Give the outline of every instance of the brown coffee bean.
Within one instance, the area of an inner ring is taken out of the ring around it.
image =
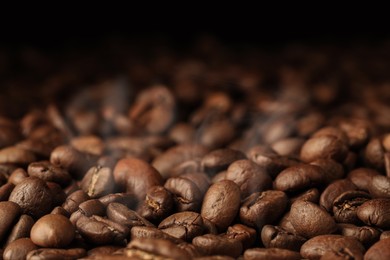
[[[0,188],[0,201],[7,201],[11,193],[15,186],[15,185],[11,183],[7,183],[3,185]]]
[[[247,249],[244,253],[244,260],[293,260],[297,260],[301,259],[301,255],[297,252],[292,251],[290,250],[278,248],[250,248],[252,249]]]
[[[304,237],[289,232],[277,226],[265,225],[261,231],[261,238],[263,245],[267,248],[281,248],[299,252],[302,245],[306,240]]]
[[[194,127],[187,123],[181,122],[180,123],[176,123],[170,130],[168,136],[174,141],[179,144],[192,143],[195,138],[195,134],[196,132]]]
[[[199,173],[203,172],[203,168],[201,164],[201,160],[198,158],[197,158],[193,160],[184,161],[186,162],[181,163],[173,168],[170,173],[170,176],[173,177],[180,177],[185,174],[198,173]]]
[[[230,120],[226,119],[220,119],[214,121],[203,124],[198,128],[197,133],[198,142],[203,145],[212,149],[221,148],[227,144],[233,139],[236,134],[236,130],[234,126]]]
[[[105,147],[103,142],[102,139],[96,136],[92,135],[88,135],[86,136],[80,136],[73,138],[72,139],[70,143],[71,146],[80,151],[88,154],[92,154],[98,156],[102,155],[103,152]]]
[[[228,227],[227,231],[226,232],[226,237],[233,239],[239,240],[242,244],[244,250],[250,247],[255,243],[256,239],[256,230],[245,225],[239,224],[235,224],[235,225]]]
[[[389,259],[390,257],[390,239],[388,238],[381,240],[376,243],[368,249],[364,256],[364,259],[367,260],[380,260]]]
[[[67,186],[71,181],[71,177],[67,170],[64,169],[57,166],[52,165],[49,161],[40,161],[38,162],[34,162],[30,164],[29,165],[27,169],[29,176],[36,177],[48,182],[53,182],[57,183],[63,187]]]
[[[246,159],[246,155],[240,151],[227,148],[223,148],[225,149],[220,149],[214,150],[207,154],[203,157],[201,163],[206,173],[212,176],[219,172],[228,168],[230,164],[238,160]]]
[[[0,150],[0,164],[13,164],[26,165],[32,162],[36,161],[37,157],[36,156],[33,152],[26,150],[16,146],[9,146],[11,147],[7,147]]]
[[[59,184],[52,182],[46,182],[46,184],[48,187],[52,195],[52,207],[56,206],[61,205],[65,202],[67,196],[64,191]]]
[[[144,218],[142,217],[134,211],[129,209],[129,208],[122,204],[113,202],[115,203],[110,203],[107,207],[106,213],[108,218],[113,221],[122,225],[130,229],[135,226],[154,226],[154,225]]]
[[[240,188],[242,198],[246,198],[251,194],[255,192],[261,192],[268,189],[272,188],[272,180],[270,176],[265,172],[265,170],[252,161],[244,159],[246,160],[239,160],[232,163],[227,170],[226,179],[229,180],[234,181]]]
[[[337,222],[342,223],[346,223],[359,224],[361,223],[357,215],[357,210],[360,205],[369,200],[370,200],[371,196],[365,192],[359,191],[346,191],[338,196],[338,197],[334,199],[333,204],[333,210],[334,218]]]
[[[18,204],[15,203],[10,201],[3,201],[5,202],[0,202],[0,242],[4,240],[8,232],[12,227],[12,226],[17,220],[21,212],[21,209]]]
[[[359,169],[355,169],[348,173],[347,178],[359,189],[364,191],[368,191],[368,186],[369,186],[371,182],[373,177],[380,174],[380,173],[372,169],[366,168],[357,168]]]
[[[384,155],[385,151],[381,141],[380,138],[374,138],[369,141],[369,142],[366,147],[364,154],[365,161],[368,165],[377,170],[380,171],[384,169]]]
[[[318,166],[323,170],[324,180],[325,183],[328,184],[336,180],[340,179],[344,177],[344,171],[343,166],[339,163],[331,159],[318,159],[312,162],[309,164]]]
[[[363,255],[365,250],[363,246],[359,241],[352,237],[348,237],[339,235],[320,235],[310,239],[303,244],[300,251],[302,257],[309,259],[318,259],[322,256],[327,252],[332,251],[338,252],[338,251],[342,250],[346,252],[354,258],[351,259],[363,259]]]
[[[197,236],[202,235],[204,227],[203,226],[203,220],[200,214],[194,212],[186,211],[182,212],[176,213],[170,216],[165,219],[159,224],[158,228],[164,232],[172,236],[183,240],[189,242],[191,242],[193,238]]]
[[[15,185],[15,186],[21,182],[26,178],[29,176],[27,172],[22,168],[18,168],[13,171],[8,180],[8,182],[9,182]]]
[[[65,210],[71,214],[76,211],[81,203],[90,199],[90,197],[85,192],[81,190],[77,190],[68,196],[62,206]]]
[[[359,219],[368,225],[373,225],[378,227],[384,229],[390,228],[390,199],[379,198],[375,199],[369,200],[360,205],[357,209],[357,215]]]
[[[298,158],[299,157],[299,153],[303,144],[305,141],[305,139],[297,137],[289,137],[291,138],[287,138],[281,139],[273,143],[272,142],[271,148],[280,155],[283,156]]]
[[[131,239],[161,239],[168,240],[176,244],[179,244],[184,242],[183,240],[179,239],[168,234],[155,227],[149,226],[134,226],[131,230]]]
[[[240,219],[243,223],[252,227],[256,227],[259,231],[262,229],[264,225],[269,224],[276,223],[284,213],[286,209],[288,201],[288,198],[284,192],[280,191],[269,190],[269,191],[254,193],[244,200],[240,209],[240,214],[239,212]]]
[[[366,226],[359,227],[352,224],[340,224],[338,225],[342,235],[346,236],[350,236],[355,238],[368,248],[374,243],[379,240],[381,233],[378,229],[372,227]]]
[[[116,165],[114,171],[114,176],[115,182],[121,189],[125,189],[127,193],[135,194],[139,201],[143,201],[146,195],[146,191],[151,187],[157,185],[163,185],[163,180],[160,174],[150,165],[144,161],[134,158],[126,158],[119,161]]]
[[[359,148],[363,146],[368,140],[371,134],[370,123],[364,120],[354,119],[350,119],[348,120],[342,120],[339,124],[340,129],[346,134],[348,138],[348,142],[349,146],[355,148]]]
[[[227,237],[214,235],[210,234],[207,234],[202,236],[198,236],[193,239],[193,244],[199,248],[206,255],[225,255],[237,258],[241,254],[243,249],[240,241],[235,239],[231,239]]]
[[[312,137],[327,136],[333,136],[345,143],[348,143],[348,138],[346,134],[341,129],[331,126],[327,126],[318,130],[314,133],[313,133]]]
[[[63,207],[59,206],[56,207],[52,210],[50,214],[59,214],[67,217],[71,217],[70,216],[69,212],[64,209]]]
[[[289,192],[302,190],[313,187],[318,186],[324,182],[324,177],[322,169],[318,166],[306,164],[295,165],[284,170],[278,174],[274,182],[274,188],[281,191]]]
[[[320,196],[320,193],[318,189],[316,188],[312,188],[295,196],[291,198],[290,199],[290,205],[295,202],[295,201],[300,200],[308,201],[313,203],[318,204]]]
[[[325,208],[328,212],[332,212],[333,210],[333,201],[341,194],[346,191],[352,190],[356,190],[358,188],[348,179],[340,179],[342,180],[337,180],[332,183],[326,187],[324,191],[321,194],[320,198],[319,205]]]
[[[179,247],[175,244],[168,240],[158,239],[149,239],[145,238],[141,239],[134,239],[130,242],[125,250],[125,256],[132,257],[137,257],[143,259],[156,259],[163,258],[161,259],[168,258],[181,260],[179,259],[191,259],[191,257],[187,251]]]
[[[313,203],[306,201],[297,201],[291,206],[290,215],[290,219],[291,223],[298,234],[306,238],[311,238],[320,235],[333,233],[337,228],[336,224],[332,217],[323,209],[317,205]]]
[[[372,177],[371,181],[368,185],[368,190],[372,197],[377,198],[390,198],[390,177],[385,176],[381,175],[376,175]]]
[[[62,260],[69,259],[79,259],[85,256],[86,256],[86,250],[82,248],[62,249],[44,248],[40,248],[42,249],[37,249],[29,252],[27,255],[26,259],[29,260],[51,260],[58,259],[56,260],[64,259]]]
[[[98,166],[95,166],[88,170],[88,171],[83,178],[80,185],[81,189],[85,192],[92,198],[98,198],[103,196],[114,192],[115,188],[115,183],[114,178],[112,172],[110,168]]]
[[[209,220],[205,218],[203,218],[204,234],[219,234],[217,227],[214,223]]]
[[[91,217],[92,215],[103,216],[104,216],[106,212],[106,208],[103,204],[103,203],[96,199],[90,199],[79,204],[77,211],[73,212],[70,217],[70,220],[73,225],[75,225],[78,219],[82,216]]]
[[[161,186],[154,186],[149,188],[146,194],[146,198],[138,209],[138,213],[143,217],[152,222],[158,222],[169,215],[173,208],[173,199],[172,195],[168,190]]]
[[[383,239],[390,238],[390,231],[383,231],[380,236],[380,239]]]
[[[103,203],[103,204],[106,208],[110,203],[117,202],[115,203],[120,203],[124,205],[130,209],[134,209],[136,206],[138,201],[135,195],[126,193],[115,193],[113,194],[109,194],[98,199]]]
[[[297,234],[297,232],[293,226],[291,222],[290,211],[284,214],[284,215],[281,219],[278,224],[279,227],[282,228],[288,232],[295,234]]]
[[[31,216],[36,219],[50,212],[52,205],[52,194],[50,190],[44,181],[38,178],[34,177],[28,177],[16,186],[13,190],[10,195],[9,200],[18,204],[22,210],[23,214],[27,214]]]
[[[54,248],[65,247],[69,245],[73,240],[75,235],[75,231],[74,227],[67,217],[57,214],[49,214],[40,218],[33,226],[31,230],[31,239],[33,243],[39,246],[43,247]]]
[[[5,249],[3,255],[3,259],[6,260],[22,260],[26,259],[27,254],[31,251],[38,249],[38,246],[33,243],[30,238],[21,238],[19,239],[14,241],[9,244]]]
[[[218,230],[223,231],[230,225],[236,216],[238,212],[240,204],[240,190],[237,184],[229,180],[223,180],[212,185],[205,194],[201,210],[201,214],[203,218],[207,218],[209,220],[217,226]]]
[[[323,158],[332,159],[339,162],[343,161],[347,155],[348,149],[344,142],[338,138],[334,136],[328,135],[322,135],[317,137],[313,137],[307,140],[303,145],[301,151],[300,158],[305,162],[311,162],[317,159]]]
[[[21,215],[18,221],[13,227],[8,237],[6,244],[7,245],[12,242],[21,238],[25,238],[30,236],[30,233],[31,229],[35,222],[33,218],[31,216],[23,214],[24,215]]]

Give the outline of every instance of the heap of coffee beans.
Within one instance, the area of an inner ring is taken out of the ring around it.
[[[0,259],[260,259],[390,259],[390,84],[388,46],[349,48],[312,47],[304,48],[296,46],[275,52],[253,49],[233,51],[206,39],[185,54],[162,48],[146,54],[139,54],[135,45],[121,46],[122,55],[105,56],[96,49],[88,53],[76,52],[73,60],[65,55],[55,56],[30,50],[22,53],[20,75],[3,79],[5,93],[0,99]],[[18,90],[25,102],[11,93]]]

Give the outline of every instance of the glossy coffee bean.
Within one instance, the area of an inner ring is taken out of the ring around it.
[[[298,260],[302,258],[300,254],[300,253],[293,251],[285,249],[277,248],[250,248],[252,249],[247,249],[244,253],[244,260],[277,260],[281,259],[288,260]]]
[[[190,254],[185,250],[180,248],[175,244],[168,240],[158,239],[149,239],[145,238],[141,239],[135,239],[130,242],[125,250],[125,256],[137,257],[143,259],[147,259],[170,258],[179,260],[180,259],[191,259]]]
[[[357,208],[357,214],[358,218],[366,224],[375,226],[384,229],[390,228],[390,199],[374,199],[366,201]]]
[[[261,231],[261,238],[263,245],[267,248],[281,248],[299,252],[302,245],[306,240],[304,237],[289,232],[277,226],[265,225]]]
[[[109,194],[100,198],[99,199],[106,208],[110,203],[117,202],[115,203],[120,203],[126,206],[131,209],[134,209],[136,206],[138,202],[136,197],[134,194],[122,193],[112,193],[114,194]]]
[[[20,238],[10,243],[5,249],[3,255],[3,259],[6,260],[22,260],[26,259],[28,253],[31,251],[38,249],[38,246],[33,243],[30,238]]]
[[[306,164],[295,165],[284,170],[278,174],[274,182],[274,188],[277,190],[288,192],[298,191],[317,186],[324,183],[324,175],[322,169],[318,166]]]
[[[319,166],[322,170],[322,172],[324,176],[324,181],[327,185],[328,184],[336,180],[340,179],[344,177],[344,172],[343,165],[331,159],[318,159],[312,162],[309,164]]]
[[[193,239],[193,244],[199,248],[203,252],[207,255],[225,255],[233,257],[238,257],[242,252],[242,245],[240,241],[222,236],[220,236],[209,234],[207,234],[202,236],[198,236]]]
[[[167,233],[166,233],[155,227],[149,226],[134,226],[131,230],[131,239],[157,239],[161,239],[168,240],[176,244],[179,244],[184,242],[184,241],[178,238],[172,236]]]
[[[290,204],[291,204],[298,200],[302,200],[312,202],[317,204],[319,202],[320,194],[319,190],[316,188],[310,188],[312,189],[308,189],[308,190],[298,194],[295,196],[290,198]]]
[[[368,186],[368,190],[372,197],[377,198],[390,198],[390,177],[385,176],[381,175],[376,175],[374,176],[373,176],[371,181]]]
[[[389,259],[390,255],[390,238],[386,238],[386,239],[381,240],[376,243],[368,249],[364,256],[364,259],[367,260],[380,260]]]
[[[9,201],[3,201],[5,202],[0,202],[0,241],[2,241],[5,239],[8,232],[12,228],[13,224],[17,221],[18,218],[21,213],[21,209],[19,205],[13,202]]]
[[[85,256],[86,256],[86,250],[82,248],[62,249],[44,248],[40,248],[42,249],[37,249],[29,252],[27,255],[26,259],[29,260],[37,260],[56,259],[79,259]]]
[[[63,187],[68,185],[71,181],[71,176],[68,172],[68,171],[58,166],[53,165],[48,161],[40,161],[38,162],[34,162],[30,164],[29,165],[27,169],[29,176],[36,177],[48,182],[54,182],[59,184]]]
[[[13,171],[8,180],[8,182],[9,182],[15,185],[19,184],[20,182],[29,176],[27,172],[22,168],[18,168]]]
[[[33,226],[31,230],[31,239],[33,243],[37,245],[42,247],[55,248],[59,248],[68,246],[73,240],[75,235],[75,231],[74,227],[67,217],[57,214],[49,214],[40,218]]]
[[[317,159],[324,158],[328,159],[332,159],[339,162],[344,160],[347,154],[348,149],[344,142],[338,138],[334,136],[330,135],[320,135],[322,136],[313,137],[307,140],[303,145],[301,150],[300,157],[304,162],[311,162]]]
[[[189,242],[191,242],[194,237],[198,236],[203,234],[203,220],[200,214],[195,212],[185,211],[186,212],[181,212],[173,214],[165,219],[159,224],[158,228],[164,232],[172,236],[183,240]]]
[[[34,177],[28,177],[16,186],[13,190],[10,195],[9,200],[18,204],[22,210],[23,214],[27,214],[31,216],[36,219],[50,212],[53,203],[52,198],[52,194],[49,188],[44,181],[38,178]]]
[[[113,175],[111,169],[107,167],[95,166],[88,170],[88,171],[83,178],[80,185],[80,188],[89,195],[90,198],[98,198],[103,196],[109,194],[113,193],[115,189],[115,184]]]
[[[342,223],[346,223],[359,224],[359,220],[357,214],[357,210],[360,205],[369,200],[370,200],[371,196],[365,192],[359,191],[346,191],[338,196],[333,202],[333,210],[334,218],[337,222]]]
[[[333,201],[341,194],[346,191],[352,190],[356,190],[358,188],[348,179],[340,179],[342,180],[337,180],[332,183],[326,187],[324,191],[321,194],[320,198],[319,205],[325,208],[328,212],[332,212],[333,210]]]
[[[13,227],[8,237],[6,244],[8,244],[18,239],[23,238],[29,237],[31,229],[35,222],[33,218],[31,216],[23,214],[24,215],[21,215],[19,219]]]
[[[256,230],[245,225],[239,224],[235,224],[235,225],[228,227],[227,231],[226,232],[226,236],[231,239],[235,239],[240,241],[242,243],[243,247],[244,250],[250,247],[255,243],[256,237]]]
[[[3,185],[0,188],[0,201],[7,201],[11,193],[15,186],[15,185],[11,183],[7,183]]]
[[[347,178],[359,189],[364,191],[368,191],[368,188],[371,182],[373,177],[380,174],[380,173],[372,169],[366,168],[357,168],[348,173]]]
[[[81,190],[77,190],[68,196],[62,206],[69,214],[71,214],[76,211],[81,203],[90,199],[90,197],[85,192]]]
[[[161,186],[154,186],[149,188],[146,194],[146,198],[138,209],[138,213],[143,217],[152,222],[159,221],[168,216],[171,212],[173,208],[173,196],[168,190]]]
[[[70,217],[70,220],[73,225],[75,225],[78,219],[82,216],[91,217],[92,215],[103,216],[105,215],[106,211],[106,207],[99,200],[95,199],[91,199],[83,202],[79,204],[77,211],[73,212]]]
[[[106,213],[108,218],[113,221],[122,225],[130,229],[135,226],[154,226],[154,225],[134,211],[129,209],[129,208],[122,204],[113,202],[115,203],[110,203],[107,207]]]
[[[345,236],[350,236],[355,238],[363,244],[367,248],[371,246],[374,243],[379,240],[381,233],[378,229],[374,228],[375,227],[363,226],[359,227],[352,224],[339,224],[340,233]]]
[[[202,217],[208,219],[217,226],[218,230],[223,231],[231,224],[239,210],[241,196],[239,186],[233,182],[229,180],[224,180],[214,184],[209,188],[204,197],[201,212]]]
[[[212,176],[219,172],[223,170],[226,170],[229,166],[229,165],[238,160],[246,159],[246,158],[245,154],[240,151],[227,148],[223,149],[220,149],[214,150],[207,154],[203,157],[201,163],[206,173],[207,173],[211,176]]]

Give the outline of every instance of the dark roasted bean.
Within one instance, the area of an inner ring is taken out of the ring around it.
[[[135,226],[154,226],[154,225],[134,211],[129,209],[129,208],[122,204],[113,202],[115,203],[110,203],[107,207],[106,214],[107,212],[107,217],[111,220],[124,226],[125,226],[130,229]]]
[[[223,236],[219,236],[210,234],[207,234],[202,236],[198,236],[193,239],[193,244],[199,248],[203,252],[207,255],[225,255],[233,257],[237,257],[241,254],[243,249],[240,241],[235,239],[231,239],[227,237]]]
[[[360,205],[357,209],[357,217],[367,225],[372,225],[376,226],[380,228],[386,229],[390,228],[390,199],[373,199],[367,201]]]
[[[26,259],[28,253],[31,251],[38,249],[38,246],[33,243],[30,238],[21,238],[19,239],[14,241],[9,244],[5,249],[3,255],[3,259],[6,260],[22,260]]]
[[[186,241],[191,242],[193,238],[202,234],[203,234],[203,220],[200,214],[194,212],[186,211],[182,212],[176,213],[163,220],[159,225],[158,228],[164,232],[172,236]]]
[[[113,193],[115,189],[115,184],[113,175],[111,169],[107,167],[95,166],[88,170],[88,171],[83,178],[80,185],[81,189],[85,192],[92,198],[98,198],[103,196],[109,194]]]
[[[252,249],[247,249],[244,253],[244,260],[277,260],[281,259],[286,260],[297,260],[301,259],[301,255],[297,252],[292,251],[290,250],[278,248],[250,248]]]
[[[302,245],[306,240],[304,237],[289,232],[277,226],[265,225],[261,232],[261,238],[263,245],[267,248],[281,248],[299,252]]]

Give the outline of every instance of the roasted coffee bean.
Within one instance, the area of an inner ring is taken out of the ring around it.
[[[50,214],[59,214],[67,217],[71,217],[70,216],[69,212],[64,209],[63,207],[59,206],[56,207],[52,210]]]
[[[177,245],[173,243],[168,240],[160,239],[150,239],[144,238],[142,239],[135,239],[130,242],[125,250],[125,256],[143,259],[156,259],[163,258],[161,259],[168,258],[181,260],[179,259],[191,259],[191,257],[187,251],[183,249],[178,247]]]
[[[126,239],[129,233],[129,229],[122,225],[107,219],[93,215],[95,216],[89,217],[82,216],[77,220],[76,225],[77,229],[81,236],[88,242],[97,245],[113,244],[122,245],[126,244]]]
[[[96,247],[92,249],[90,249],[87,253],[88,257],[90,258],[94,256],[98,257],[101,255],[111,255],[117,251],[121,249],[121,247],[117,246],[99,246],[101,247]]]
[[[13,190],[10,195],[9,200],[18,204],[22,210],[23,214],[27,214],[31,216],[36,219],[50,212],[52,205],[52,194],[50,190],[44,181],[38,178],[34,177],[28,177],[16,186]]]
[[[298,191],[317,186],[324,183],[324,175],[322,169],[318,166],[306,164],[295,165],[284,170],[278,174],[274,182],[274,188],[281,191],[289,192]]]
[[[0,242],[4,240],[8,232],[11,228],[14,222],[15,223],[16,222],[21,212],[21,209],[19,205],[13,202],[9,201],[3,201],[5,202],[0,202]]]
[[[348,179],[340,179],[342,180],[337,180],[332,183],[325,188],[325,189],[321,194],[319,204],[323,207],[329,212],[333,212],[333,201],[341,194],[347,191],[351,190],[355,190],[358,188]]]
[[[12,184],[16,185],[23,181],[23,180],[29,176],[27,172],[22,168],[18,168],[13,171],[8,180],[8,182],[12,183]]]
[[[205,194],[209,187],[211,182],[209,177],[205,173],[199,172],[194,172],[190,173],[186,173],[179,176],[182,178],[187,179],[193,182],[197,186],[201,193],[203,199],[204,194]]]
[[[0,188],[0,201],[7,201],[11,193],[15,186],[15,185],[11,183],[7,183],[3,185]]]
[[[383,239],[390,238],[390,231],[383,231],[380,236],[380,239]]]
[[[357,210],[360,205],[369,200],[370,200],[371,196],[365,192],[359,191],[346,191],[338,196],[333,202],[333,210],[334,218],[337,222],[342,223],[346,223],[359,224],[360,222],[357,215]]]
[[[103,203],[103,204],[106,208],[110,203],[117,202],[115,203],[120,203],[126,206],[131,209],[135,208],[135,207],[137,204],[137,199],[135,195],[126,193],[116,193],[112,194],[109,194],[98,199]]]
[[[142,238],[149,239],[161,239],[168,240],[176,244],[179,244],[184,242],[183,240],[179,239],[168,234],[155,227],[149,226],[134,226],[131,230],[131,239],[144,239]]]
[[[385,176],[381,175],[376,175],[372,177],[371,181],[368,186],[368,190],[372,197],[377,198],[390,198],[390,177]]]
[[[26,259],[27,254],[31,251],[38,249],[38,246],[33,243],[30,238],[21,238],[19,239],[14,241],[9,244],[5,249],[3,255],[3,259],[6,260],[22,260]]]
[[[76,211],[81,203],[90,199],[90,197],[85,192],[81,190],[77,190],[68,196],[62,206],[65,210],[71,214]]]
[[[33,226],[31,230],[31,239],[33,242],[35,244],[42,247],[54,248],[65,247],[69,245],[73,240],[75,235],[75,231],[74,227],[67,217],[57,214],[49,214],[40,218]]]
[[[232,163],[227,170],[226,179],[233,181],[240,187],[241,193],[242,198],[246,198],[251,194],[255,192],[261,192],[268,189],[272,188],[272,180],[270,176],[266,173],[264,169],[259,166],[255,163],[249,160],[239,160]]]
[[[195,159],[186,161],[176,166],[171,170],[170,175],[172,177],[178,177],[188,173],[198,173],[203,172],[203,168],[201,164],[201,160],[198,158]]]
[[[165,219],[159,224],[158,228],[164,232],[172,236],[183,240],[189,242],[191,242],[193,238],[197,236],[202,235],[204,227],[203,226],[203,220],[200,214],[194,212],[186,211],[182,212],[176,213],[170,216]]]
[[[37,158],[35,154],[31,151],[15,146],[9,146],[11,147],[7,147],[0,150],[0,164],[11,164],[26,165],[33,162],[37,160]]]
[[[289,232],[277,226],[265,225],[261,231],[261,238],[263,245],[267,248],[281,248],[299,252],[302,245],[306,240],[304,237]]]
[[[379,199],[374,199],[366,201],[357,208],[357,215],[359,219],[368,225],[373,225],[380,228],[385,229],[390,228],[390,199],[378,198]]]
[[[373,138],[368,143],[364,152],[364,158],[366,163],[373,168],[380,171],[383,170],[384,166],[384,156],[385,150],[380,139],[381,138]]]
[[[362,257],[363,256],[359,255],[359,258],[355,258],[356,256],[352,255],[354,254],[347,249],[340,248],[342,249],[338,249],[337,251],[333,250],[325,252],[321,257],[320,260],[341,260],[358,259],[362,259]]]
[[[332,159],[336,161],[341,162],[345,159],[346,155],[347,155],[348,149],[344,142],[335,136],[329,135],[320,135],[322,136],[313,137],[309,139],[303,144],[300,155],[301,160],[305,162],[311,162],[317,159],[324,158],[328,159]]]
[[[216,225],[219,231],[224,231],[232,222],[236,216],[238,212],[240,204],[240,190],[238,185],[233,182],[229,180],[223,180],[212,185],[205,194],[201,210],[202,217],[209,220]]]
[[[58,260],[75,259],[79,259],[85,256],[86,256],[86,250],[82,248],[62,249],[44,248],[40,248],[42,249],[37,249],[29,252],[26,259],[29,260]]]
[[[217,227],[214,223],[209,220],[205,218],[203,218],[204,230],[204,234],[217,234],[219,233]]]
[[[56,206],[61,205],[65,202],[67,196],[64,191],[59,184],[58,184],[54,182],[46,182],[46,184],[48,187],[52,195],[52,207]]]
[[[352,224],[339,224],[340,233],[345,236],[350,236],[355,238],[368,248],[370,246],[378,240],[381,234],[381,232],[377,229],[372,227],[366,226],[359,227]]]
[[[214,150],[207,154],[203,157],[201,163],[206,173],[212,176],[219,172],[223,170],[226,170],[229,166],[229,165],[238,160],[246,159],[246,155],[240,151],[227,148],[223,148],[225,149],[220,149]]]
[[[191,243],[183,242],[184,243],[177,244],[177,247],[186,251],[191,257],[191,259],[193,259],[202,255],[203,255],[203,251],[202,253],[200,249],[199,251],[199,248],[192,244]]]
[[[302,257],[309,259],[318,259],[326,253],[326,252],[333,251],[337,252],[341,250],[348,253],[354,259],[363,259],[363,255],[365,251],[364,247],[359,241],[352,237],[348,237],[339,235],[320,235],[310,239],[303,244],[300,251]]]
[[[345,143],[348,143],[348,139],[345,133],[340,129],[336,127],[330,126],[326,126],[322,128],[313,133],[312,137],[327,136],[333,136]]]
[[[290,199],[290,204],[294,203],[295,201],[300,200],[308,201],[314,203],[318,203],[320,197],[320,193],[318,189],[316,188],[312,188],[295,196],[291,198]]]
[[[322,172],[324,176],[324,181],[327,185],[328,184],[336,180],[340,179],[344,177],[344,171],[343,166],[339,163],[331,159],[318,159],[312,162],[309,164],[318,166],[323,170]]]
[[[379,172],[376,171],[372,169],[366,168],[357,168],[359,169],[355,169],[348,173],[347,178],[359,189],[364,191],[368,191],[368,188],[374,176],[379,175]]]
[[[355,148],[359,148],[365,144],[368,140],[371,134],[370,128],[370,124],[366,121],[364,120],[354,119],[351,119],[347,120],[343,120],[338,124],[340,129],[344,131],[348,138],[348,142],[349,146]]]
[[[98,157],[94,155],[81,152],[70,146],[65,145],[57,147],[53,150],[50,156],[50,162],[54,165],[67,169],[72,176],[77,179],[82,179],[87,171],[89,169],[96,164]]]
[[[264,225],[269,224],[276,223],[284,213],[286,209],[288,201],[288,198],[284,192],[280,191],[269,190],[269,191],[254,193],[247,198],[243,203],[240,209],[239,215],[241,222],[252,227],[256,227],[259,231],[262,229]]]
[[[224,146],[230,142],[234,138],[236,134],[236,130],[230,119],[222,119],[207,123],[206,124],[202,124],[200,128],[198,128],[197,133],[197,138],[199,143],[203,145],[212,149],[220,148]]]
[[[88,135],[86,136],[80,136],[72,138],[71,143],[70,141],[71,146],[80,151],[89,154],[97,155],[98,156],[102,155],[102,154],[104,150],[104,143],[100,137],[92,135]]]
[[[124,226],[125,226],[130,229],[135,226],[154,226],[154,225],[134,211],[129,209],[129,208],[122,204],[113,202],[115,203],[110,203],[107,207],[106,214],[107,212],[107,217],[111,220]]]
[[[169,179],[171,170],[178,165],[184,162],[192,159],[201,158],[207,154],[208,150],[207,148],[201,145],[195,144],[183,144],[170,148],[163,153],[158,156],[153,160],[152,165],[161,175],[165,179]]]
[[[82,216],[91,217],[92,215],[103,216],[105,215],[106,211],[106,207],[99,200],[95,199],[91,199],[83,202],[79,204],[77,211],[71,214],[70,219],[70,220],[74,226],[75,225],[78,219]]]
[[[226,179],[226,177],[227,171],[222,171],[215,175],[214,176],[211,180],[211,183],[214,184],[218,182]]]
[[[144,161],[134,158],[126,158],[120,160],[116,165],[114,171],[114,176],[115,182],[121,189],[125,189],[127,193],[135,194],[139,201],[143,201],[146,195],[146,191],[151,187],[157,185],[163,185],[163,180],[160,174],[154,168]]]
[[[235,224],[235,225],[228,227],[227,231],[226,232],[226,237],[233,239],[239,240],[242,244],[244,250],[250,247],[255,243],[256,239],[256,230],[245,225],[239,224]]]
[[[174,125],[170,130],[168,136],[174,141],[179,144],[192,143],[195,139],[195,132],[196,134],[195,128],[188,123],[180,122]]]
[[[335,222],[331,216],[324,209],[313,203],[306,201],[302,201],[298,200],[291,206],[290,215],[289,219],[290,219],[292,225],[298,234],[306,238],[311,238],[320,235],[329,234],[336,231],[337,227]]]
[[[67,170],[51,164],[49,161],[41,161],[37,162],[30,163],[27,169],[29,176],[31,176],[36,177],[48,182],[54,182],[59,184],[63,187],[67,186],[71,181],[71,177]]]
[[[152,222],[157,222],[168,216],[171,212],[173,208],[173,199],[172,195],[168,190],[161,186],[154,186],[149,188],[146,194],[146,198],[138,209],[138,213],[143,217]]]
[[[115,184],[113,175],[111,169],[106,167],[95,166],[88,170],[88,171],[83,178],[80,185],[81,189],[85,192],[92,198],[98,198],[103,196],[109,194],[113,193],[115,189]]]
[[[192,181],[186,178],[178,177],[171,177],[165,182],[164,187],[173,195],[174,207],[177,211],[199,211],[202,201],[203,195],[196,184]]]
[[[31,216],[23,214],[24,215],[21,215],[18,221],[13,227],[9,235],[7,240],[6,245],[18,239],[23,238],[29,237],[31,229],[35,222]]]
[[[209,255],[225,255],[237,258],[242,252],[243,248],[241,243],[239,240],[233,239],[224,236],[220,236],[209,234],[207,234],[202,236],[198,236],[194,238],[192,243],[200,249],[204,254]]]
[[[390,239],[388,238],[387,238],[379,241],[369,248],[365,254],[364,257],[365,260],[382,260],[389,259],[390,257]]]
[[[247,249],[244,253],[244,260],[294,260],[298,260],[302,258],[300,254],[296,252],[290,250],[278,248],[250,248],[252,249]]]
[[[297,137],[289,137],[291,138],[287,138],[281,139],[273,143],[272,142],[271,148],[280,155],[283,156],[299,158],[299,153],[303,144],[305,141],[305,139]]]

